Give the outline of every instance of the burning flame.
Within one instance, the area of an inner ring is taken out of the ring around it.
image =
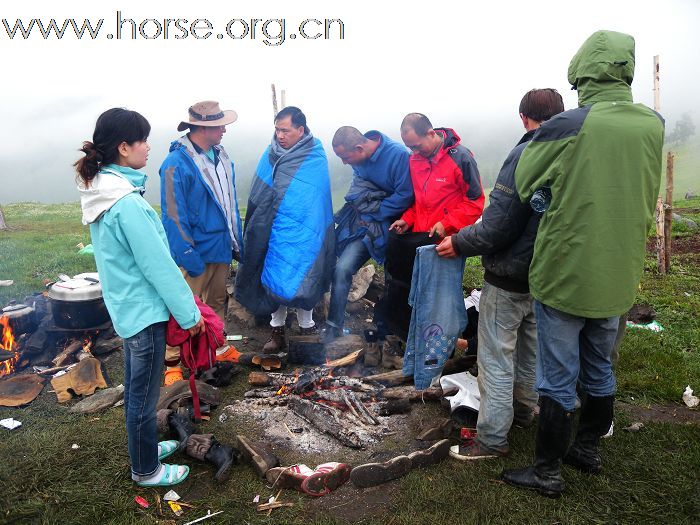
[[[6,315],[0,318],[0,349],[15,353],[14,357],[0,362],[0,377],[1,377],[11,374],[15,368],[15,364],[19,358],[19,354],[15,349],[15,339],[9,324],[9,319]]]

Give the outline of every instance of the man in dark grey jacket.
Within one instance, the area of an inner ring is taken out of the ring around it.
[[[529,292],[528,274],[541,213],[536,213],[528,203],[522,203],[515,187],[514,175],[521,153],[541,123],[564,110],[561,95],[555,89],[535,89],[525,94],[520,104],[519,115],[527,132],[511,152],[502,167],[490,196],[490,204],[484,211],[481,222],[463,228],[457,233],[444,239],[437,247],[438,254],[445,257],[482,255],[485,282],[480,301],[478,366],[479,370],[480,409],[477,424],[477,437],[473,442],[451,447],[450,455],[458,459],[467,460],[504,456],[509,452],[507,435],[513,422],[524,427],[532,422],[538,397],[534,388],[537,339],[532,297]]]

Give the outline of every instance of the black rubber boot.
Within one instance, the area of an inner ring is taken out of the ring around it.
[[[185,450],[189,436],[197,432],[193,424],[189,418],[183,415],[173,412],[168,417],[168,421],[171,432],[180,443],[178,450],[181,451]]]
[[[599,452],[599,445],[601,437],[609,430],[613,417],[613,408],[614,396],[596,397],[587,394],[583,400],[576,437],[574,442],[563,459],[565,463],[585,473],[598,474],[602,471],[602,462]]]
[[[522,469],[502,471],[501,478],[508,484],[522,488],[535,490],[548,497],[558,498],[564,490],[565,484],[561,474],[562,459],[568,448],[572,426],[572,413],[565,410],[559,403],[548,397],[542,396],[541,401],[539,420],[535,451],[535,459],[533,465]]]
[[[215,479],[219,482],[223,482],[227,480],[229,476],[231,466],[239,463],[241,455],[239,451],[228,445],[222,444],[212,438],[211,447],[204,457],[206,461],[213,464],[217,469],[215,475]]]

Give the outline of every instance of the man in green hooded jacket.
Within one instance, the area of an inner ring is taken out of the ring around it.
[[[610,358],[618,328],[619,316],[631,308],[642,273],[647,233],[653,219],[653,211],[659,190],[664,132],[663,118],[646,106],[633,103],[631,90],[635,61],[633,36],[610,31],[597,31],[586,40],[569,64],[568,80],[578,92],[579,108],[561,113],[542,125],[522,154],[515,175],[516,189],[524,202],[545,187],[551,192],[551,199],[539,227],[528,278],[538,325],[538,346],[536,384],[540,397],[540,413],[533,466],[502,472],[505,482],[556,498],[565,489],[560,467],[563,461],[584,472],[599,473],[602,467],[598,448],[600,437],[608,431],[612,420],[615,381]],[[569,448],[577,382],[585,393],[575,441]]]

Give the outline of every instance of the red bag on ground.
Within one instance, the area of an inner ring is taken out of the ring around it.
[[[170,346],[177,346],[181,348],[180,358],[182,363],[189,371],[189,380],[190,388],[193,398],[194,416],[196,421],[201,421],[200,403],[195,383],[195,376],[213,366],[216,360],[216,349],[222,346],[225,342],[223,322],[210,307],[201,301],[198,296],[194,296],[195,301],[205,322],[204,330],[194,337],[190,336],[189,330],[181,328],[171,314],[166,331],[166,343]]]

